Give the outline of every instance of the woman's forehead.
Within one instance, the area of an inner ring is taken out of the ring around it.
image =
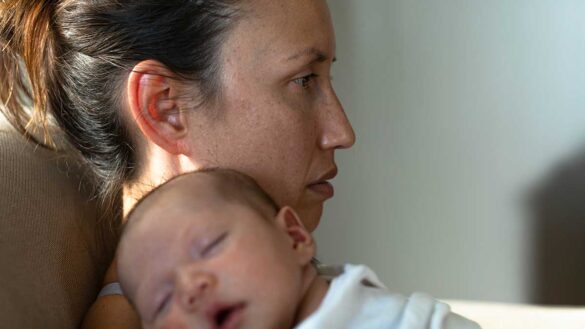
[[[335,46],[332,25],[327,5],[324,0],[255,0],[250,3],[249,9],[235,29],[231,38],[233,50],[243,56],[250,55],[264,65],[266,60],[274,61],[274,64],[287,62],[293,57],[306,53],[308,49],[313,49],[333,59]]]

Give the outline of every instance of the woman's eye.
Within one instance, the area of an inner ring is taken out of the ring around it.
[[[222,243],[225,239],[227,237],[228,233],[227,232],[222,234],[215,239],[209,244],[201,251],[201,256],[205,258],[208,257],[214,256],[220,249],[220,247]]]
[[[305,89],[309,88],[311,83],[314,79],[314,78],[318,77],[318,75],[313,73],[306,76],[301,77],[293,80],[294,83]]]

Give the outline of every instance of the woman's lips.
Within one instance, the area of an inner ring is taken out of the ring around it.
[[[333,166],[326,172],[318,178],[312,183],[308,185],[309,189],[323,197],[324,199],[328,199],[334,197],[334,186],[328,181],[336,177],[337,173],[337,167]]]
[[[315,183],[309,185],[308,188],[314,192],[322,196],[326,199],[332,198],[334,195],[334,188],[331,183],[330,183],[326,181],[324,181]]]

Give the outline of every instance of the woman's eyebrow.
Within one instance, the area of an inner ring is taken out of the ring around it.
[[[316,62],[321,63],[327,61],[327,60],[332,57],[330,56],[325,52],[313,47],[309,47],[302,50],[298,52],[287,58],[287,61],[290,61],[297,60],[304,57],[309,57],[311,58],[310,62]],[[333,57],[332,62],[334,62],[338,59],[334,58]]]

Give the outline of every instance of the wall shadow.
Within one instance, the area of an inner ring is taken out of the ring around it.
[[[531,214],[534,220],[534,270],[533,275],[532,300],[537,303],[548,305],[585,305],[585,147],[574,157],[560,164],[531,195],[530,202]]]

